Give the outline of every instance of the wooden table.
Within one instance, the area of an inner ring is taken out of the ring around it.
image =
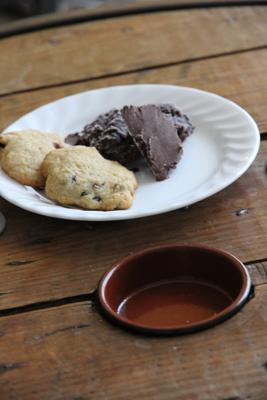
[[[88,15],[80,22],[69,19],[60,22],[62,26],[46,27],[26,33],[6,37],[0,41],[0,124],[2,129],[20,116],[38,106],[66,95],[90,89],[120,84],[143,83],[162,83],[190,86],[218,93],[240,104],[256,119],[262,134],[261,148],[256,160],[248,171],[239,180],[223,191],[186,209],[138,220],[105,223],[75,222],[42,217],[22,210],[0,199],[0,209],[7,218],[7,228],[1,237],[0,284],[0,400],[22,400],[148,399],[201,400],[267,400],[267,177],[265,172],[267,119],[267,6],[242,4],[209,7],[179,8],[179,2],[172,1],[168,10],[140,7],[129,15],[108,15],[94,20]],[[199,242],[230,251],[246,263],[255,287],[255,296],[237,315],[216,327],[196,334],[161,338],[132,334],[107,323],[99,314],[94,302],[94,293],[98,280],[114,261],[131,252],[153,245],[180,241]]]

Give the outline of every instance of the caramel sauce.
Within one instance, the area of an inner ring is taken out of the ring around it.
[[[166,281],[158,282],[150,286],[144,287],[132,294],[119,305],[117,312],[123,317],[134,322],[151,327],[161,327],[178,326],[190,324],[212,317],[232,303],[231,297],[225,292],[209,283],[187,280],[189,281]]]

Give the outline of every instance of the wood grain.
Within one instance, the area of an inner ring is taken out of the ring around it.
[[[267,262],[266,260],[262,260],[264,261],[254,263],[246,266],[250,274],[253,284],[256,286],[260,285],[265,284],[267,283]]]
[[[35,90],[28,93],[23,93],[0,98],[0,131],[24,114],[39,106],[62,97],[83,91],[108,86],[124,84],[153,83],[158,83],[180,85],[193,87],[214,92],[230,99],[236,102],[243,107],[254,117],[262,132],[267,132],[267,115],[266,111],[267,97],[267,80],[263,78],[267,69],[267,49],[266,49],[219,57],[212,59],[185,63],[171,67],[159,68],[110,78],[90,80],[79,84],[71,84],[49,89]],[[82,128],[77,126],[77,129]]]
[[[102,4],[96,5],[92,4],[92,8],[82,9],[76,9],[31,17],[22,20],[18,20],[13,22],[5,23],[0,26],[0,38],[17,34],[28,32],[34,30],[58,26],[65,24],[75,23],[104,18],[127,15],[135,13],[173,9],[198,7],[234,5],[253,5],[266,4],[267,1],[235,0],[150,0],[129,0],[126,2],[122,2],[118,0],[106,1]]]
[[[87,293],[94,290],[102,274],[117,260],[129,253],[160,243],[195,242],[206,243],[230,251],[245,262],[267,258],[267,213],[266,209],[267,181],[264,166],[267,150],[267,142],[263,141],[256,161],[246,174],[228,188],[206,200],[198,203],[186,210],[179,210],[162,215],[136,220],[99,223],[90,223],[65,221],[42,217],[19,209],[3,201],[0,202],[0,207],[7,219],[7,228],[1,237],[0,284],[0,309],[4,309],[37,302],[63,298]],[[246,209],[239,215],[239,209]]]
[[[220,193],[185,209],[146,219],[99,224],[58,220],[31,214],[0,199],[0,208],[7,219],[7,228],[1,236],[0,279],[0,309],[16,313],[5,317],[0,313],[0,400],[129,400],[133,399],[174,400],[266,400],[267,386],[267,213],[266,209],[267,185],[265,166],[267,142],[262,140],[260,154],[247,173],[235,183]],[[254,116],[262,132],[267,132],[267,83],[266,79],[267,49],[244,52],[245,49],[266,46],[267,7],[229,7],[188,11],[177,11],[118,18],[46,30],[0,41],[1,60],[0,67],[0,129],[31,109],[56,98],[91,88],[130,83],[164,83],[188,85],[216,92],[238,102]],[[228,250],[247,263],[255,289],[255,297],[234,317],[212,329],[197,334],[177,337],[159,338],[131,334],[108,323],[99,315],[96,303],[81,300],[90,299],[100,277],[114,262],[129,253],[159,243],[173,243],[178,242],[200,242]],[[217,56],[237,51],[238,55]],[[102,75],[123,74],[109,78]],[[8,93],[24,91],[28,92],[14,95]],[[36,90],[50,85],[58,87]],[[191,62],[185,60],[209,58]]]
[[[266,336],[267,322],[267,285],[257,287],[255,297],[235,316],[214,328],[191,335],[161,338],[138,335],[124,331],[104,321],[90,302],[78,303],[50,309],[1,318],[1,336],[0,347],[1,353],[0,372],[1,400],[13,399],[28,400],[60,400],[99,400],[129,400],[133,399],[208,400],[266,400],[267,386],[267,340]]]
[[[174,11],[117,18],[40,31],[1,40],[0,45],[1,58],[0,69],[0,94],[4,94],[34,88],[114,74],[161,65],[237,51],[267,45],[267,7],[258,7],[226,8]]]

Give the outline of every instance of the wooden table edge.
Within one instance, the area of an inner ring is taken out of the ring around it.
[[[162,0],[157,0],[150,4],[145,3],[147,2],[138,1],[134,4],[126,4],[116,3],[112,5],[106,5],[91,9],[76,10],[47,14],[31,17],[13,22],[4,24],[0,28],[0,39],[20,34],[32,32],[37,30],[46,29],[101,19],[120,17],[136,14],[167,11],[185,9],[212,7],[252,6],[267,5],[267,0],[187,0],[168,0],[163,3]]]

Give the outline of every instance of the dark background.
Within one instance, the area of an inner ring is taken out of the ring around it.
[[[22,18],[26,18],[31,16],[44,14],[49,13],[60,12],[74,9],[89,8],[97,7],[115,0],[0,0],[0,23],[7,23],[14,20]]]

